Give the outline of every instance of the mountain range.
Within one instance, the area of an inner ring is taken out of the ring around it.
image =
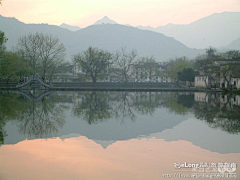
[[[144,30],[148,30],[156,32],[161,33],[169,37],[172,37],[181,42],[185,45],[191,48],[195,48],[202,49],[212,46],[216,48],[226,48],[240,49],[238,44],[231,43],[239,38],[240,38],[240,12],[224,12],[222,13],[216,13],[198,20],[192,23],[186,25],[172,24],[168,24],[164,26],[161,26],[154,28],[150,26],[137,26],[136,28]],[[92,25],[107,24],[118,24],[114,21],[105,16],[104,18],[99,20]],[[68,30],[72,30],[70,25]],[[231,45],[228,48],[227,45]],[[129,26],[131,25],[126,25]]]
[[[103,17],[103,18],[95,22],[93,25],[97,25],[106,24],[118,24],[118,23],[110,19],[106,16]]]
[[[72,26],[64,23],[59,26],[59,27],[70,30],[71,31],[77,31],[81,29],[81,28],[77,26]]]
[[[14,18],[8,18],[0,15],[0,30],[5,32],[8,39],[7,48],[10,49],[17,44],[17,40],[22,36],[32,33],[40,32],[47,33],[59,38],[61,42],[63,42],[67,50],[67,60],[71,62],[71,57],[76,54],[87,49],[90,46],[96,47],[107,50],[113,53],[122,48],[120,47],[125,47],[129,50],[136,49],[139,56],[154,56],[158,62],[170,60],[168,59],[182,56],[186,56],[193,59],[196,55],[204,53],[204,49],[187,48],[195,46],[206,48],[210,46],[217,47],[221,50],[237,49],[240,50],[240,12],[225,13],[214,14],[194,22],[188,25],[177,25],[169,24],[165,26],[156,28],[146,27],[133,27],[125,25],[121,25],[105,16],[103,19],[97,21],[92,25],[82,29],[76,26],[72,26],[65,24],[59,26],[44,24],[25,24]]]
[[[234,49],[239,50],[240,50],[240,38],[237,39],[233,41],[229,44],[228,45],[221,48],[221,49],[228,50]]]
[[[142,30],[132,27],[116,24],[109,24],[93,25],[79,30],[74,32],[57,26],[45,24],[25,24],[21,22],[14,18],[7,18],[0,15],[0,30],[5,32],[8,39],[7,48],[10,49],[17,44],[17,40],[22,36],[32,33],[41,32],[51,34],[59,38],[62,43],[66,46],[67,52],[67,60],[70,61],[72,56],[86,49],[90,46],[96,47],[107,50],[113,53],[125,46],[128,50],[135,49],[137,50],[139,56],[154,56],[158,62],[165,61],[171,58],[182,56],[187,56],[191,58],[195,57],[198,54],[204,52],[203,50],[190,49],[180,42],[179,42],[173,38],[165,36],[165,35],[151,31]]]
[[[240,12],[225,12],[221,13],[216,13],[186,25],[170,24],[164,26],[160,26],[156,28],[147,27],[139,26],[138,28],[146,30],[150,30],[161,33],[167,36],[172,37],[181,42],[187,46],[191,48],[206,48],[210,46],[217,48],[225,46],[229,44],[233,41],[240,37]]]

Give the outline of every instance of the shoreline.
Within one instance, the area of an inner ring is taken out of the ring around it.
[[[208,89],[190,88],[167,88],[169,87],[161,88],[145,88],[139,87],[135,88],[123,87],[121,88],[117,87],[113,88],[115,87],[55,87],[51,88],[35,88],[39,90],[58,91],[145,91],[164,92],[168,91],[169,92],[208,92],[217,93],[222,92],[221,89]],[[3,90],[19,91],[30,90],[28,89],[23,89],[25,88],[20,89],[15,87],[0,87],[0,91]]]

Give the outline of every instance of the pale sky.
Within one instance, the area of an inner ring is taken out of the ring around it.
[[[20,21],[26,23],[46,23],[54,25],[59,25],[63,23],[83,27],[89,26],[98,20],[106,16],[120,24],[129,24],[133,26],[137,26],[139,25],[156,27],[165,25],[169,23],[178,24],[187,24],[214,13],[229,12],[240,12],[240,0],[2,0],[2,6],[0,6],[0,15],[7,17],[15,17]]]

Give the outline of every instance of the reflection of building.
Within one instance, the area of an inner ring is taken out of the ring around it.
[[[208,102],[208,95],[206,93],[198,92],[199,93],[194,93],[194,100],[198,102]]]
[[[234,96],[222,95],[220,99],[220,106],[223,107],[227,105],[228,108],[230,108],[235,105],[236,106],[240,106],[240,96]]]

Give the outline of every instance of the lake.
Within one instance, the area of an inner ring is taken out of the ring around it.
[[[240,96],[199,93],[148,92],[94,91],[57,91],[53,92],[33,91],[0,91],[0,180],[7,180],[102,180],[149,180],[172,179],[212,179],[216,178],[223,179],[240,179],[240,133]]]

